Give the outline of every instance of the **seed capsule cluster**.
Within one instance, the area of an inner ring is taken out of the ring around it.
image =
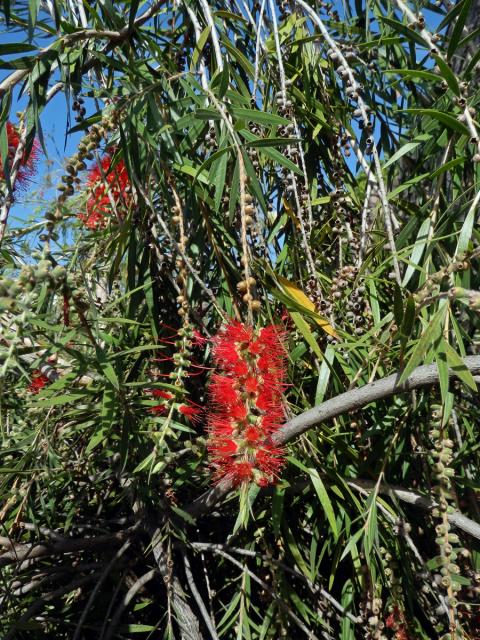
[[[95,124],[91,126],[89,131],[82,138],[79,144],[77,153],[72,156],[67,163],[65,168],[66,170],[57,189],[60,193],[56,201],[61,205],[65,203],[67,198],[74,195],[76,186],[80,185],[81,181],[78,174],[85,170],[87,167],[85,160],[94,160],[94,153],[99,147],[103,139],[108,141],[109,133],[117,129],[120,116],[120,112],[116,110],[112,110],[109,114],[105,114],[99,124]],[[47,224],[47,229],[54,229]]]
[[[176,280],[179,290],[176,300],[178,305],[177,310],[182,326],[178,331],[174,345],[176,350],[172,357],[174,368],[169,375],[179,392],[185,388],[185,378],[191,375],[189,370],[192,364],[193,341],[195,333],[189,319],[188,284],[187,266],[184,256],[187,249],[187,240],[184,213],[182,203],[171,178],[169,178],[169,193],[174,202],[171,208],[171,221],[174,227],[177,241],[180,251],[175,260],[175,265],[177,273]],[[177,410],[189,420],[195,420],[202,413],[202,409],[189,400],[185,403],[178,405]]]
[[[470,258],[469,254],[465,254],[442,268],[438,271],[430,275],[419,290],[412,295],[418,307],[428,303],[429,299],[434,298],[440,291],[443,285],[448,282],[452,274],[468,270],[470,267]]]
[[[207,148],[211,151],[213,151],[217,145],[217,139],[215,125],[214,127],[213,122],[209,127],[205,136],[205,144]]]
[[[84,99],[79,96],[75,96],[73,100],[72,106],[72,110],[76,113],[75,120],[78,124],[83,121],[86,114],[86,109],[84,106]]]
[[[394,632],[394,638],[405,640],[409,639],[405,614],[405,604],[406,600],[403,591],[402,583],[399,574],[400,566],[395,557],[385,548],[381,546],[380,553],[384,557],[386,581],[391,595],[391,601],[388,605],[387,610],[387,614],[384,618],[385,628]],[[403,536],[410,531],[410,525],[402,520],[394,526],[394,533],[398,536]]]
[[[286,167],[281,167],[280,172],[285,196],[292,208],[297,211],[297,215],[301,218],[304,225],[306,234],[311,233],[310,222],[305,215],[309,196],[304,180],[299,176]],[[279,114],[288,119],[293,120],[294,115],[293,108],[293,102],[288,97],[287,93],[282,91],[277,91],[275,98]],[[297,145],[287,145],[282,154],[301,169],[300,164],[300,152]],[[290,124],[280,126],[278,130],[279,135],[284,138],[295,137],[295,126],[292,121]],[[286,80],[285,88],[287,92],[291,84],[292,80]]]
[[[433,443],[431,454],[434,461],[432,469],[436,484],[433,488],[436,497],[437,505],[432,511],[432,515],[437,522],[435,528],[436,542],[440,550],[440,555],[438,559],[440,570],[435,576],[436,584],[446,593],[445,600],[449,610],[450,630],[453,634],[456,630],[457,634],[453,636],[449,633],[441,637],[449,640],[453,637],[460,638],[464,637],[463,633],[457,624],[456,609],[458,605],[457,593],[460,589],[460,584],[455,581],[455,576],[461,572],[457,560],[461,551],[459,536],[453,532],[448,516],[454,509],[449,503],[452,499],[452,480],[455,474],[454,469],[450,466],[453,459],[453,441],[448,437],[446,428],[443,424],[443,407],[434,404],[432,415],[430,437]],[[445,628],[443,622],[440,622],[436,631],[441,632]]]
[[[364,601],[360,603],[360,611],[361,615],[366,621],[365,640],[387,640],[387,636],[384,634],[385,626],[382,613],[383,611],[383,602],[380,596],[380,589],[375,589],[373,594],[370,593]]]
[[[60,265],[54,266],[50,260],[45,258],[40,260],[36,265],[27,265],[23,266],[17,279],[13,279],[0,277],[0,310],[16,311],[19,301],[19,295],[25,292],[28,293],[33,291],[37,285],[47,284],[50,289],[55,290],[65,285],[67,280],[67,274],[65,268]]]

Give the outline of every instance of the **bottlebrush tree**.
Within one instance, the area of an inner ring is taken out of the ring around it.
[[[0,570],[1,636],[7,640],[51,638],[306,639],[479,640],[480,549],[479,462],[480,157],[478,0],[408,3],[404,0],[334,3],[307,0],[164,0],[105,2],[8,0],[2,3],[0,50]],[[69,149],[57,166],[54,148]],[[27,208],[40,195],[41,211]]]

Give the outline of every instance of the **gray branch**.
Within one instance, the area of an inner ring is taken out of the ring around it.
[[[273,437],[274,443],[280,445],[287,443],[316,425],[346,413],[358,410],[373,402],[427,386],[438,385],[439,381],[438,367],[434,364],[417,367],[404,382],[400,384],[401,371],[358,388],[347,391],[312,408],[288,421]],[[183,509],[194,518],[210,511],[232,488],[231,483],[225,480],[202,495]],[[480,374],[480,356],[468,356],[463,359],[464,366],[474,375]],[[450,377],[456,377],[455,370],[449,369]],[[461,514],[457,514],[463,519],[473,522]]]
[[[362,408],[375,401],[383,399],[419,388],[438,384],[439,378],[437,366],[433,364],[417,367],[404,383],[400,383],[401,371],[358,388],[346,392],[326,401],[315,407],[295,417],[284,425],[274,436],[275,444],[284,444],[303,433],[316,424],[327,421],[345,413],[355,411]],[[480,374],[480,356],[468,356],[462,360],[472,374]],[[455,377],[455,371],[450,369],[450,376]]]
[[[1,545],[9,547],[9,550],[0,555],[0,567],[33,559],[88,550],[94,551],[98,551],[105,548],[111,548],[112,545],[119,544],[124,542],[135,534],[135,528],[131,528],[126,530],[111,534],[87,538],[72,539],[66,538],[60,541],[52,542],[47,541],[33,544],[18,544],[7,538],[1,538]]]
[[[146,527],[151,539],[152,551],[158,567],[166,585],[167,589],[171,588],[171,594],[172,606],[177,618],[177,622],[179,626],[182,640],[202,640],[203,636],[200,630],[198,619],[190,607],[187,601],[187,597],[183,590],[181,583],[173,572],[173,568],[169,568],[167,561],[167,555],[164,546],[161,528],[156,527],[152,522],[147,522]]]

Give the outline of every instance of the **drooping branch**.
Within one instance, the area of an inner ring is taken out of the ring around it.
[[[401,487],[390,485],[382,482],[379,486],[379,493],[385,495],[393,497],[399,500],[420,508],[424,510],[430,511],[436,506],[436,502],[431,498],[420,494],[414,491],[408,490]],[[480,524],[472,520],[458,511],[456,511],[447,515],[449,522],[474,537],[480,540]],[[376,483],[372,480],[356,479],[354,480],[346,480],[346,483],[353,488],[372,489]]]
[[[400,384],[401,371],[358,388],[346,392],[326,401],[294,418],[285,424],[274,436],[275,444],[285,444],[306,431],[311,427],[321,422],[332,419],[342,414],[358,410],[373,402],[420,388],[439,384],[438,368],[435,364],[417,367],[404,382]],[[480,356],[467,356],[463,361],[466,368],[473,374],[478,374],[480,370]],[[450,376],[455,378],[455,371],[450,369]]]
[[[9,549],[0,555],[0,567],[27,560],[46,557],[59,554],[63,554],[89,550],[94,551],[112,547],[112,545],[120,544],[124,542],[135,534],[137,528],[134,527],[111,534],[107,534],[89,538],[68,538],[58,541],[46,541],[33,544],[18,544],[5,537],[0,538],[0,545]]]
[[[420,388],[439,384],[439,375],[437,365],[418,366],[404,382],[400,383],[401,371],[358,388],[347,391],[295,417],[289,421],[275,434],[274,439],[275,444],[282,445],[287,443],[316,425],[346,413],[358,410],[374,402]],[[224,481],[201,496],[184,509],[193,517],[197,517],[207,512],[232,489],[231,482]],[[464,366],[473,374],[477,376],[480,372],[480,356],[468,356],[463,359]],[[450,376],[455,378],[456,374],[451,368]]]

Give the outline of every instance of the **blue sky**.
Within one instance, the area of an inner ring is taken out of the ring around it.
[[[28,219],[32,214],[37,213],[38,218],[38,208],[47,201],[51,201],[55,194],[55,186],[61,173],[63,159],[74,153],[81,134],[73,134],[66,137],[68,108],[64,93],[60,92],[47,104],[41,115],[41,119],[47,156],[42,153],[37,172],[29,186],[22,191],[17,191],[15,195],[15,202],[11,210],[9,219],[12,226]],[[27,101],[27,96],[18,97],[23,86],[19,84],[14,89],[12,102],[11,117],[12,123],[16,122],[16,112],[21,111],[25,108]],[[1,33],[1,44],[19,42],[23,34],[13,31]],[[10,74],[11,70],[0,69],[0,81]],[[9,56],[5,55],[3,59],[8,60]],[[43,41],[39,46],[46,46]],[[27,43],[27,33],[24,38]],[[2,26],[2,31],[6,27]]]

